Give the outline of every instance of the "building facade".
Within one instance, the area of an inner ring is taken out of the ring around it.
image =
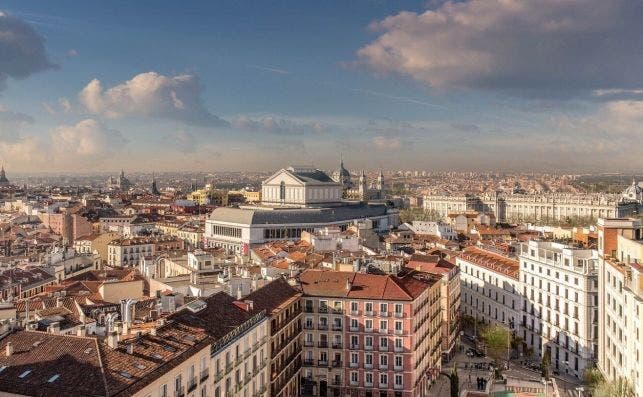
[[[639,397],[643,395],[643,358],[639,357],[643,346],[643,334],[639,331],[643,320],[643,221],[634,219],[598,219],[598,249],[600,265],[599,280],[599,305],[598,368],[607,380],[628,379],[633,387],[635,396]]]
[[[523,286],[522,295],[524,312],[522,316],[523,332],[523,339],[536,355],[542,356],[546,350],[550,353],[552,370],[582,379],[585,368],[595,365],[598,352],[598,253],[594,250],[574,249],[562,244],[550,242],[529,241],[521,246],[520,261],[520,275]]]
[[[318,396],[391,396],[407,397],[428,395],[431,383],[438,375],[441,368],[440,352],[441,328],[440,305],[440,284],[434,279],[413,271],[402,277],[345,272],[319,271],[305,271],[300,277],[303,296],[303,345],[302,394]]]

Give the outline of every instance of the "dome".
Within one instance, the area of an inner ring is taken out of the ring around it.
[[[340,183],[346,186],[350,185],[351,181],[351,177],[350,172],[344,167],[343,160],[340,164],[340,168],[333,172],[332,177],[332,178],[335,182]]]
[[[625,200],[632,201],[643,201],[643,190],[634,179],[632,183],[622,194],[622,198]]]

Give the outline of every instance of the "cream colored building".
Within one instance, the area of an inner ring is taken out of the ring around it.
[[[607,379],[614,380],[619,378],[628,379],[632,384],[635,396],[639,397],[643,396],[643,358],[640,354],[643,350],[643,333],[640,328],[643,323],[643,221],[634,219],[599,219],[598,224],[599,255],[600,261],[599,286],[598,367]]]
[[[296,167],[292,166],[285,169],[281,169],[263,182],[262,183],[262,203],[274,205],[305,205],[335,202],[339,202],[342,200],[343,188],[341,184],[336,182],[323,172],[313,167]]]

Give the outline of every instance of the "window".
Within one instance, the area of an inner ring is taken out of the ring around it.
[[[351,379],[351,382],[355,382],[354,383],[358,382],[358,373],[354,371],[353,372],[352,371],[350,375]]]
[[[365,339],[365,346],[368,347],[372,348],[373,344],[373,338],[370,336],[366,336]]]
[[[388,312],[388,307],[387,303],[381,303],[380,305],[380,309],[381,315],[386,315],[384,314]]]
[[[381,332],[385,332],[387,329],[388,324],[386,320],[382,320],[381,319],[379,328]]]
[[[383,366],[387,366],[388,364],[388,356],[386,354],[382,354],[379,356],[380,360],[380,365]]]
[[[358,310],[358,303],[356,302],[351,302],[351,311],[353,312],[357,312]]]
[[[388,339],[386,338],[380,338],[380,347],[388,347]]]
[[[285,182],[283,180],[280,184],[280,200],[284,201],[285,200],[286,192]]]
[[[369,319],[366,319],[365,322],[365,329],[367,332],[371,332],[373,328],[373,320]]]
[[[167,397],[168,395],[168,389],[167,384],[162,384],[164,385],[161,385],[159,393],[160,397]]]
[[[367,314],[372,314],[373,309],[373,305],[372,302],[367,302],[365,305],[365,310]]]
[[[388,379],[387,374],[383,373],[381,373],[380,376],[380,384],[382,385],[386,385],[388,383]]]
[[[402,375],[398,374],[396,374],[395,377],[395,385],[398,386],[402,386],[403,384],[403,379]]]
[[[402,356],[396,355],[394,358],[394,365],[397,367],[402,367],[403,363],[402,365],[403,361]]]

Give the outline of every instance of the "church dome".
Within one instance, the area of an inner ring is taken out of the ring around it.
[[[643,201],[643,189],[637,184],[635,180],[633,180],[632,184],[622,193],[622,197],[624,200],[633,201]]]
[[[350,185],[351,181],[351,177],[350,173],[344,166],[343,162],[341,162],[340,165],[339,169],[335,170],[332,175],[332,178],[335,182],[340,183],[346,187]]]

